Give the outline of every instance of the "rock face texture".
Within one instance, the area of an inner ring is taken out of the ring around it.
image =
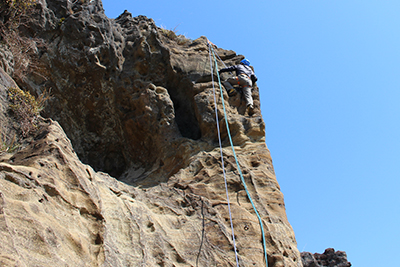
[[[319,254],[319,253],[312,254],[309,252],[302,252],[301,254],[303,265],[305,267],[326,267],[324,266],[333,267],[349,267],[353,265],[349,262],[348,262],[346,253],[343,251],[336,251],[332,248],[330,248],[325,250],[323,254]]]
[[[32,20],[24,29],[26,36],[42,39],[46,45],[39,48],[37,52],[41,68],[18,83],[20,87],[39,95],[47,88],[51,88],[52,97],[47,104],[42,121],[35,135],[21,141],[20,151],[0,154],[0,265],[9,266],[236,266],[221,157],[222,153],[239,262],[239,266],[265,266],[261,232],[257,217],[244,189],[229,140],[221,97],[218,92],[214,103],[213,86],[219,90],[219,84],[212,81],[206,37],[189,40],[170,31],[158,28],[151,19],[141,16],[133,18],[129,12],[125,12],[116,19],[109,19],[105,15],[100,1],[39,0]],[[265,126],[261,116],[258,89],[256,85],[253,91],[255,113],[252,117],[247,114],[240,94],[230,98],[223,89],[227,119],[236,154],[249,192],[260,215],[264,227],[269,267],[303,266],[293,231],[286,217],[284,200],[275,176],[269,151],[265,144]],[[0,108],[2,121],[1,130],[8,136],[18,131],[8,112],[7,91],[13,81],[3,70],[0,76]],[[244,57],[232,51],[214,48],[226,66],[236,64]],[[222,144],[220,152],[216,123],[215,108],[217,108]],[[11,63],[7,69],[12,76]]]

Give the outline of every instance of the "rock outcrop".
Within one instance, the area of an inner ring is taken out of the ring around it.
[[[40,68],[19,82],[19,86],[39,95],[47,88],[51,88],[52,97],[43,113],[48,119],[42,119],[35,135],[24,140],[19,152],[0,154],[0,264],[9,266],[236,266],[225,190],[214,108],[217,107],[222,141],[222,151],[240,266],[265,266],[260,226],[241,182],[225,124],[221,97],[217,93],[217,103],[214,103],[213,87],[219,87],[211,78],[206,37],[189,40],[170,31],[158,28],[152,20],[142,16],[133,18],[127,10],[115,20],[105,17],[100,1],[41,0],[37,3],[33,19],[22,31],[28,36],[42,39],[46,45],[38,48]],[[241,170],[264,226],[269,266],[303,266],[293,231],[286,216],[283,196],[277,183],[269,151],[265,144],[265,126],[261,116],[258,89],[256,85],[253,91],[255,114],[248,116],[240,94],[231,98],[224,92],[227,119]],[[1,116],[6,119],[1,130],[8,135],[17,128],[7,112],[6,90],[13,81],[2,71],[1,80]],[[228,65],[237,64],[243,57],[232,51],[214,48],[224,62]],[[12,74],[12,64],[6,68]]]
[[[332,248],[329,248],[325,250],[323,254],[318,253],[312,254],[309,252],[302,252],[301,254],[303,265],[305,267],[326,267],[324,266],[333,267],[348,267],[352,266],[350,262],[348,262],[347,258],[347,254],[343,251],[336,251]]]

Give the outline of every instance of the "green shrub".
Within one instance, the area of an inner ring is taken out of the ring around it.
[[[8,90],[8,94],[10,102],[9,107],[13,112],[21,127],[22,135],[25,137],[36,130],[37,126],[38,119],[41,110],[43,110],[45,103],[50,97],[49,91],[44,91],[37,99],[29,93],[15,87],[10,87]]]

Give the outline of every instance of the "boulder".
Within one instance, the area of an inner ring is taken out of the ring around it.
[[[313,254],[309,252],[303,252],[301,253],[302,261],[304,267],[349,267],[353,265],[347,260],[347,256],[346,252],[342,251],[336,251],[332,248],[328,248],[322,254],[318,253]]]

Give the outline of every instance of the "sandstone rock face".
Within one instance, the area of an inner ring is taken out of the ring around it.
[[[265,266],[260,226],[243,186],[230,144],[220,94],[214,104],[213,86],[219,90],[219,85],[211,78],[208,49],[205,36],[193,41],[177,36],[172,32],[158,28],[151,19],[141,16],[134,18],[127,11],[114,20],[105,16],[100,1],[40,0],[37,5],[34,19],[24,32],[28,35],[45,40],[46,47],[39,50],[41,73],[31,73],[21,85],[39,95],[45,88],[51,88],[52,96],[44,113],[49,119],[43,121],[36,134],[18,152],[11,154],[3,153],[0,157],[0,264],[9,266],[236,266],[215,113],[216,106],[220,126],[223,160],[239,262],[240,266]],[[227,120],[239,163],[250,194],[261,217],[265,233],[269,266],[302,266],[293,231],[286,217],[283,197],[274,173],[271,156],[265,144],[265,126],[261,116],[258,89],[256,85],[253,91],[255,114],[249,117],[240,94],[230,98],[223,89]],[[3,71],[1,77],[1,117],[11,120],[7,112],[6,91],[11,80]],[[244,56],[217,47],[216,51],[227,66],[238,63]],[[13,121],[5,121],[2,129],[13,129]]]

